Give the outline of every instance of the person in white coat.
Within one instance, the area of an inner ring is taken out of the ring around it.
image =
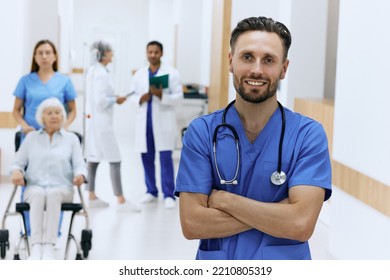
[[[91,208],[102,207],[109,207],[108,203],[97,197],[95,190],[95,181],[96,173],[99,163],[104,160],[108,161],[110,165],[110,174],[114,194],[117,198],[118,203],[117,208],[118,211],[141,211],[138,206],[126,200],[123,194],[121,178],[121,157],[113,128],[113,113],[115,104],[121,105],[126,101],[127,97],[119,96],[115,95],[115,91],[106,66],[112,61],[113,53],[112,48],[109,43],[102,41],[96,41],[91,48],[92,56],[96,61],[88,70],[86,80],[86,106],[85,104],[86,126],[85,148],[89,178],[86,186],[89,193],[89,205]]]
[[[145,197],[141,201],[141,203],[148,203],[157,201],[158,195],[158,190],[156,185],[155,166],[155,153],[159,151],[161,172],[161,187],[164,198],[164,203],[166,208],[175,208],[174,185],[174,169],[173,165],[172,154],[178,134],[177,124],[174,107],[180,104],[183,98],[183,90],[178,71],[172,67],[161,62],[161,58],[163,55],[163,46],[160,42],[152,41],[147,44],[146,51],[149,65],[139,69],[134,75],[130,91],[135,93],[131,98],[132,102],[138,103],[136,122],[136,141],[135,139],[136,150],[141,153],[145,176],[145,182],[147,189]],[[165,88],[161,85],[157,87],[148,85],[150,78],[164,75],[169,74],[168,87]]]

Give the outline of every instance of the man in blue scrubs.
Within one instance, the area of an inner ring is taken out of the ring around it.
[[[326,135],[321,125],[313,120],[284,108],[279,108],[276,95],[279,82],[285,77],[289,63],[288,52],[291,42],[291,33],[283,24],[266,17],[252,17],[240,21],[231,34],[229,60],[229,70],[233,75],[233,80],[236,91],[236,101],[227,111],[221,110],[194,120],[190,125],[183,139],[183,147],[176,184],[176,195],[180,195],[180,211],[181,223],[184,236],[189,239],[201,239],[196,259],[311,259],[308,241],[314,230],[323,202],[331,196],[331,168]],[[272,173],[278,169],[279,142],[281,138],[283,111],[285,115],[285,130],[282,147],[281,170],[286,173],[286,181],[280,185],[274,185],[270,180]],[[225,122],[233,127],[239,137],[239,153],[238,160],[233,131],[225,126],[219,128],[216,135],[215,154],[213,150],[213,136],[217,126],[221,124],[224,112],[226,113]],[[223,184],[222,179],[227,181],[235,177],[237,168],[236,184]]]

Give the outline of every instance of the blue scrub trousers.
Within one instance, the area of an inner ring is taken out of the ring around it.
[[[156,151],[155,148],[153,130],[152,119],[152,115],[151,100],[148,101],[147,116],[147,127],[146,131],[147,145],[147,152],[141,154],[145,175],[145,181],[147,188],[147,192],[157,197],[158,195],[158,190],[156,186],[155,167],[155,155]],[[162,191],[164,195],[164,198],[170,197],[175,199],[174,194],[174,170],[172,156],[172,151],[160,151],[160,158],[161,180]]]

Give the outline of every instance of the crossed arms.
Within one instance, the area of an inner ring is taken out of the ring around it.
[[[303,242],[307,241],[313,233],[324,199],[325,190],[319,187],[307,186],[301,186],[290,187],[288,198],[276,203],[270,203],[262,202],[224,191],[213,190],[209,196],[204,194],[184,192],[180,193],[180,216],[182,229],[184,236],[188,239],[197,239],[220,238],[226,237],[252,229],[256,229],[263,232],[276,237],[297,240]]]

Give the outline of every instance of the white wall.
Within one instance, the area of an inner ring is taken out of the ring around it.
[[[58,47],[58,30],[57,1],[47,0],[34,0],[34,2],[27,0],[16,0],[7,2],[7,5],[3,5],[0,20],[0,30],[3,40],[0,46],[0,52],[3,54],[2,59],[2,66],[0,72],[2,79],[0,85],[0,111],[11,112],[13,108],[14,101],[13,92],[21,76],[30,72],[33,49],[38,40],[49,39]],[[1,167],[1,175],[8,175],[8,169],[14,158],[14,135],[17,129],[0,129]]]
[[[390,230],[390,218],[382,214],[334,186],[333,191],[330,212],[330,225],[328,233],[328,257],[333,259],[348,260],[390,260],[390,240],[389,236]]]
[[[73,67],[84,68],[83,62],[88,54],[89,45],[95,40],[101,38],[110,40],[114,42],[115,53],[114,62],[111,66],[117,90],[121,92],[128,89],[131,79],[131,71],[139,68],[147,63],[146,52],[146,44],[152,40],[159,40],[164,46],[164,54],[162,60],[176,67],[180,73],[183,83],[208,83],[209,63],[211,32],[211,10],[207,9],[207,13],[202,12],[211,5],[209,1],[153,0],[132,0],[128,1],[120,0],[111,1],[109,6],[106,1],[79,0],[74,2],[74,44],[75,56]],[[74,74],[74,80],[77,88],[84,90],[83,79]]]
[[[74,0],[58,0],[58,10],[59,34],[60,34],[59,39],[58,47],[60,64],[59,65],[59,71],[63,73],[71,73],[72,67],[72,63],[74,58],[73,43],[73,35],[74,27],[73,29],[74,19],[73,20]]]
[[[340,5],[338,51],[336,82],[333,151],[333,158],[343,164],[385,184],[390,186],[390,174],[389,170],[390,162],[390,113],[388,106],[390,99],[388,92],[388,77],[390,58],[387,54],[390,40],[386,33],[387,28],[390,24],[388,13],[390,9],[390,2],[383,0],[374,0],[369,2],[362,0],[349,1],[341,0]],[[332,203],[331,225],[329,235],[329,253],[337,259],[390,259],[390,219],[382,214],[345,193],[335,188]]]
[[[24,32],[15,32],[15,30],[24,30],[27,19],[28,19],[25,7],[27,0],[16,0],[7,4],[7,6],[2,8],[2,15],[0,18],[0,30],[3,39],[0,45],[0,52],[2,55],[2,61],[3,67],[0,67],[1,86],[0,95],[0,111],[12,111],[14,99],[12,94],[21,75],[25,73],[28,69],[24,69],[25,63],[25,58],[24,53],[26,42]],[[9,28],[9,26],[13,26],[13,28]]]
[[[390,23],[389,13],[390,9],[390,2],[383,0],[370,1],[369,6],[365,0],[347,1],[342,0],[340,4],[338,55],[336,85],[334,139],[333,157],[338,161],[360,172],[378,180],[385,184],[390,186],[390,174],[389,170],[390,162],[390,111],[387,107],[390,103],[389,84],[389,72],[390,58],[388,54],[390,42],[390,37],[386,35],[386,30]]]
[[[202,0],[201,23],[201,38],[198,38],[198,41],[201,45],[200,50],[201,54],[200,61],[200,78],[199,82],[201,85],[208,86],[210,85],[210,79],[211,57],[211,51],[212,29],[212,20],[213,8],[212,10],[213,5],[212,1],[206,0]]]
[[[162,58],[163,61],[171,65],[174,65],[175,38],[174,34],[175,28],[174,29],[176,16],[174,13],[177,11],[173,9],[174,0],[149,0],[149,12],[148,16],[149,20],[149,26],[148,41],[156,40],[162,43],[164,47],[164,54]],[[145,63],[147,63],[146,56],[145,47],[147,42],[144,42],[144,49],[143,53],[145,58]]]
[[[113,62],[109,67],[113,76],[115,86],[118,93],[124,93],[129,88],[131,77],[131,71],[143,65],[145,61],[145,45],[148,39],[148,1],[138,0],[114,0],[109,2],[102,0],[90,1],[92,0],[79,0],[74,2],[74,37],[73,41],[74,55],[73,68],[83,68],[89,65],[90,58],[89,53],[90,47],[95,40],[107,40],[113,45],[114,53],[114,58]],[[74,75],[75,86],[80,92],[84,91],[84,87],[82,75]]]
[[[290,61],[287,94],[287,107],[294,108],[294,98],[324,98],[324,93],[325,71],[326,41],[328,1],[324,0],[311,1],[309,0],[294,0],[291,6],[291,23],[290,30],[292,34],[292,44],[290,50]]]
[[[285,24],[289,29],[292,34],[292,44],[290,48],[289,57],[290,63],[286,78],[282,80],[278,98],[286,107],[293,108],[295,98],[317,97],[322,99],[324,92],[326,41],[327,12],[328,0],[309,1],[311,0],[279,0],[275,1],[259,0],[233,0],[231,28],[232,30],[240,20],[251,16],[263,16],[270,17]],[[229,89],[229,100],[235,99],[235,90],[232,83],[232,77],[230,74]]]
[[[188,83],[196,81],[199,82],[201,78],[201,65],[200,63],[202,55],[201,51],[189,53],[189,50],[195,49],[200,50],[204,42],[202,40],[202,29],[201,29],[203,21],[202,8],[201,1],[187,1],[186,5],[182,5],[182,10],[181,8],[178,29],[178,39],[177,68],[180,69],[181,78],[184,83]],[[195,26],[194,22],[198,22]],[[187,35],[191,33],[191,37]]]

